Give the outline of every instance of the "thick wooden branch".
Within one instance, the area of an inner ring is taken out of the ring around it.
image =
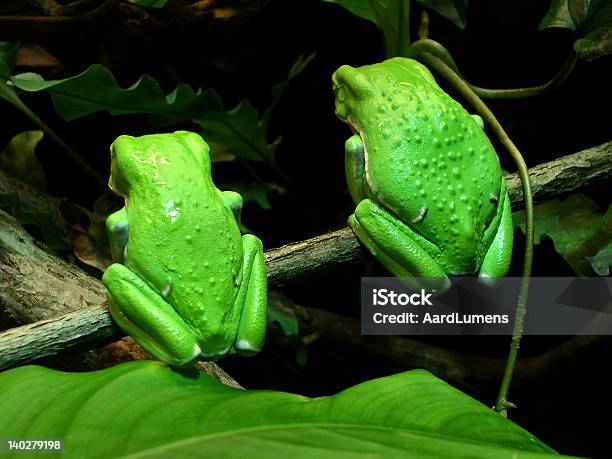
[[[603,144],[530,168],[529,173],[535,202],[542,202],[567,193],[591,187],[598,184],[607,182],[612,179],[612,141]],[[515,173],[506,177],[512,208],[515,210],[523,207],[523,198],[519,175]]]
[[[120,336],[119,332],[113,325],[105,305],[105,291],[102,283],[77,267],[50,254],[11,217],[0,211],[0,304],[22,323],[44,320],[44,323],[28,325],[7,331],[0,335],[0,369],[59,353],[77,349]],[[265,252],[270,287],[281,286],[326,273],[361,259],[366,255],[350,230],[346,228]],[[612,141],[530,169],[535,198],[539,201],[607,181],[612,177]],[[522,201],[518,177],[513,174],[507,178],[512,203],[515,208]],[[0,188],[4,185],[0,176]]]

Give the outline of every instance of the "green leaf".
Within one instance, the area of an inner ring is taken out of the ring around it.
[[[268,308],[268,321],[278,323],[281,328],[286,335],[298,335],[298,323],[297,319],[294,314],[289,311],[276,308]]]
[[[16,42],[0,41],[0,62],[4,63],[3,68],[0,68],[0,77],[1,77],[7,80],[15,65],[18,51],[20,46],[20,42]]]
[[[323,0],[324,2],[331,3],[335,3],[340,5],[354,15],[372,22],[377,25],[376,18],[373,9],[369,0]]]
[[[576,26],[569,12],[568,0],[553,0],[549,9],[545,16],[540,23],[539,30],[543,30],[549,28],[566,28],[576,31]]]
[[[467,14],[467,10],[468,0],[416,0],[422,5],[436,12],[450,21],[462,30],[466,28]]]
[[[31,186],[16,179],[10,175],[0,171],[0,209],[7,210],[21,225],[34,225],[40,228],[44,241],[51,249],[62,252],[71,249],[71,245],[65,235],[65,226],[60,209],[60,200],[41,195],[39,191]]]
[[[409,0],[323,0],[327,2],[339,4],[353,14],[357,16],[375,23],[383,35],[385,47],[385,53],[388,58],[396,56],[408,56],[408,49],[410,44],[409,23],[409,18],[410,4]]]
[[[598,253],[592,257],[585,257],[590,264],[596,274],[600,276],[610,276],[610,268],[612,265],[612,242],[610,242],[602,249]]]
[[[162,8],[166,5],[167,1],[168,0],[128,0],[130,4],[131,3],[136,5],[147,8]]]
[[[268,323],[274,322],[278,323],[283,332],[287,335],[292,335],[299,336],[299,325],[298,320],[294,312],[289,308],[283,306],[282,302],[278,301],[269,301],[268,314]],[[270,296],[274,296],[274,292],[270,292]]]
[[[534,458],[557,457],[551,449],[520,427],[423,370],[416,370],[366,382],[329,397],[311,398],[273,391],[248,391],[230,388],[203,374],[186,370],[179,373],[158,362],[137,361],[90,373],[66,373],[35,366],[20,367],[0,374],[0,430],[6,438],[65,438],[63,458],[164,457],[199,456],[237,458],[254,457],[361,457],[403,457],[428,458],[459,457]]]
[[[271,102],[264,112],[262,118],[262,124],[265,130],[267,130],[269,125],[269,121],[271,114],[289,85],[290,81],[301,73],[316,55],[316,51],[305,57],[301,54],[289,70],[287,78],[284,80],[274,84],[271,90],[272,97]]]
[[[583,27],[590,13],[598,0],[568,0],[567,4],[569,13],[572,21],[575,26],[575,30],[581,30]]]
[[[233,153],[237,156],[256,161],[273,158],[276,148],[276,144],[268,144],[265,136],[265,132],[261,124],[258,110],[247,100],[243,100],[238,106],[226,112],[221,112],[191,120],[200,126],[202,136],[213,144],[223,145],[222,154]]]
[[[590,61],[612,53],[612,1],[605,0],[600,2],[598,7],[588,21],[585,27],[584,36],[574,43],[574,49],[581,58]]]
[[[220,187],[224,190],[230,190],[240,193],[244,201],[253,202],[259,205],[263,209],[271,209],[271,204],[268,197],[270,193],[284,194],[286,190],[278,184],[269,182],[258,183],[246,182],[229,182]]]
[[[42,131],[37,130],[23,132],[13,137],[0,155],[0,167],[13,176],[41,190],[46,190],[46,183],[43,169],[38,160],[35,154],[36,147],[44,135]]]
[[[179,84],[174,91],[165,96],[158,82],[148,75],[144,75],[128,88],[121,88],[110,71],[102,65],[95,64],[82,73],[66,79],[45,81],[40,75],[33,73],[25,73],[11,77],[12,84],[21,90],[34,92],[43,91],[50,94],[56,110],[63,119],[72,120],[96,112],[107,111],[113,115],[147,114],[152,123],[158,126],[168,126],[176,123],[190,120],[201,127],[204,138],[214,144],[223,145],[226,151],[230,151],[237,156],[256,161],[271,159],[274,153],[274,146],[267,143],[258,112],[248,101],[244,100],[231,110],[226,111],[218,94],[212,88],[205,91],[195,90],[185,83]]]
[[[35,155],[35,148],[43,136],[42,131],[27,131],[13,137],[0,155],[0,168],[7,173],[0,175],[0,207],[8,212],[22,225],[34,225],[39,228],[45,243],[53,250],[66,251],[71,247],[65,236],[65,226],[60,210],[60,200],[42,194],[39,190],[44,190],[46,186],[44,172]]]
[[[594,274],[587,258],[594,257],[609,244],[612,237],[612,206],[610,206],[605,214],[593,200],[581,194],[572,194],[565,201],[555,200],[536,206],[534,218],[534,241],[537,245],[547,236],[552,239],[555,249],[567,262],[578,276],[588,276]],[[524,231],[524,210],[513,214],[514,223]]]
[[[577,39],[574,44],[574,49],[580,57],[586,60],[593,60],[608,54],[612,53],[612,0],[553,0],[549,10],[541,22],[539,28],[541,30],[554,27],[570,29],[575,32]]]

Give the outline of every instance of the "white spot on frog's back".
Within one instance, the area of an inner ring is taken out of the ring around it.
[[[181,208],[177,206],[175,202],[171,199],[170,199],[166,202],[165,207],[165,216],[170,219],[171,223],[175,223],[179,216],[180,216]]]

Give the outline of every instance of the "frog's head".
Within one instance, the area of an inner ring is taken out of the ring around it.
[[[347,65],[343,65],[335,71],[332,77],[333,84],[333,88],[335,95],[335,110],[336,114],[341,120],[346,121],[350,114],[354,112],[357,105],[365,99],[374,94],[374,89],[366,73]]]
[[[373,108],[372,104],[381,101],[390,100],[391,92],[397,92],[400,87],[404,94],[408,93],[416,87],[423,85],[437,88],[434,78],[426,67],[411,58],[396,57],[380,63],[355,68],[348,65],[344,65],[337,69],[332,77],[335,96],[335,107],[336,115],[342,120],[352,125],[359,124],[359,118],[367,117]]]
[[[111,157],[111,172],[109,180],[109,187],[117,194],[125,197],[129,194],[129,190],[137,183],[146,184],[160,176],[161,169],[168,167],[188,167],[198,163],[206,177],[210,175],[210,163],[209,148],[205,141],[196,133],[184,131],[177,131],[173,133],[156,134],[134,137],[126,135],[119,136],[110,147]]]
[[[133,164],[132,154],[136,148],[137,138],[131,136],[123,135],[117,138],[110,146],[111,160],[111,172],[108,184],[109,188],[115,193],[122,196],[127,196],[131,176],[136,172],[132,170]]]

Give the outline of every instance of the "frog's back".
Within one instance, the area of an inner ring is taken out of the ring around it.
[[[362,133],[368,155],[366,181],[371,191],[386,207],[439,249],[439,254],[434,254],[450,273],[471,273],[477,269],[490,243],[491,236],[486,231],[495,216],[502,178],[498,158],[489,140],[477,122],[454,100],[439,88],[429,73],[416,77],[401,79],[401,69],[393,76],[380,74],[372,76],[379,93],[370,99],[366,119],[370,126]]]
[[[217,324],[237,321],[239,312],[228,306],[234,303],[241,277],[242,259],[242,245],[240,231],[232,213],[225,204],[221,193],[212,182],[207,151],[189,151],[190,145],[184,145],[179,137],[174,144],[165,137],[163,143],[156,145],[153,138],[150,145],[141,145],[142,161],[140,179],[133,184],[126,203],[129,226],[129,237],[125,264],[150,282],[152,287],[179,311],[197,333],[208,330],[227,330]],[[159,155],[154,154],[154,148],[160,148]],[[206,154],[204,163],[199,155]],[[181,306],[190,309],[183,313]]]

